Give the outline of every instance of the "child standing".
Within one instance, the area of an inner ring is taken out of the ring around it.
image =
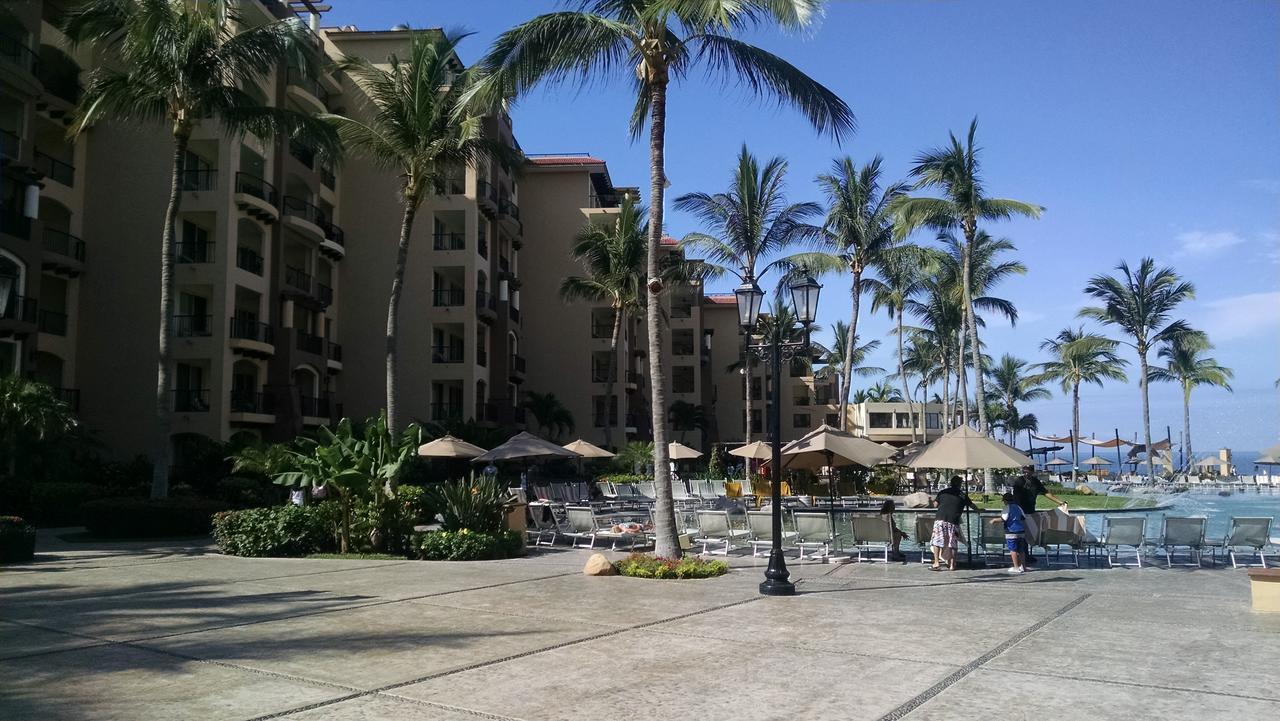
[[[1025,572],[1025,563],[1027,551],[1026,530],[1026,521],[1024,511],[1015,501],[1012,493],[1005,493],[1002,498],[1006,507],[1002,515],[1004,521],[1006,546],[1011,558],[1011,566],[1008,570],[1009,573],[1020,574]]]

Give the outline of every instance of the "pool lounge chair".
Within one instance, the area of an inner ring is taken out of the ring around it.
[[[1216,554],[1218,550],[1224,551],[1231,560],[1233,568],[1241,568],[1236,557],[1236,549],[1245,549],[1257,556],[1262,568],[1267,568],[1266,558],[1263,552],[1270,541],[1270,532],[1273,518],[1269,517],[1232,517],[1230,529],[1222,541],[1210,544],[1211,553],[1216,563]],[[1248,567],[1247,562],[1243,567]]]
[[[770,554],[772,547],[772,511],[747,511],[747,521],[751,548],[753,557]],[[784,551],[793,547],[797,535],[795,531],[785,530],[785,522],[781,545]]]
[[[1178,548],[1187,548],[1189,559],[1194,559],[1194,563],[1179,564],[1198,567],[1202,564],[1202,553],[1205,547],[1205,529],[1206,519],[1202,517],[1165,517],[1161,536],[1157,545],[1165,554],[1167,567],[1172,568],[1174,556]]]
[[[733,547],[749,539],[750,531],[732,528],[728,511],[700,510],[697,512],[698,526],[698,537],[694,538],[692,542],[702,544],[703,548],[702,553],[711,554],[727,555]],[[710,550],[711,545],[723,546],[719,552]]]
[[[921,563],[931,563],[931,544],[933,527],[936,520],[935,516],[925,513],[918,513],[915,518],[914,529],[916,542],[921,548]]]
[[[883,562],[888,563],[890,559],[890,553],[892,545],[892,527],[888,517],[878,514],[873,515],[853,514],[850,519],[852,532],[849,547],[856,551],[858,563],[863,561],[863,551],[875,551],[883,554]]]
[[[568,534],[573,540],[573,547],[595,548],[596,539],[604,539],[612,541],[611,550],[617,550],[620,541],[628,541],[630,549],[635,549],[637,538],[642,538],[644,534],[636,534],[616,533],[601,525],[594,512],[590,507],[567,507],[566,512],[567,519],[571,530]]]
[[[544,504],[529,505],[528,511],[533,523],[532,527],[526,529],[526,540],[534,546],[553,546],[559,535],[565,532],[556,518],[551,507]]]
[[[1004,555],[1006,551],[1005,538],[1005,528],[1003,519],[997,515],[981,515],[977,543],[978,550],[985,556],[994,555],[998,557]]]
[[[1146,518],[1126,516],[1106,516],[1103,520],[1102,536],[1094,545],[1106,554],[1108,567],[1114,567],[1116,558],[1119,558],[1121,548],[1129,548],[1133,551],[1138,568],[1142,568],[1142,552],[1147,543],[1146,536]]]
[[[817,558],[819,549],[823,557],[831,555],[832,546],[836,540],[833,536],[830,516],[826,513],[802,512],[796,512],[793,516],[796,532],[796,545],[800,552],[798,559],[805,559],[805,549],[814,549],[809,558]]]

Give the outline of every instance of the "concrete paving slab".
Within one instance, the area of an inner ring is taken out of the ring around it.
[[[19,624],[0,621],[0,659],[20,657],[94,645],[99,645],[103,642]]]
[[[430,562],[416,561],[403,563],[386,562],[335,574],[300,574],[271,579],[269,583],[254,581],[254,585],[265,584],[276,589],[309,590],[345,594],[356,594],[378,599],[400,599],[493,586],[570,573],[565,570],[540,566],[486,562]],[[320,568],[315,560],[303,560],[314,568]]]
[[[394,689],[390,694],[472,708],[488,713],[527,719],[587,720],[625,718],[754,721],[765,719],[876,719],[898,705],[901,699],[919,693],[952,671],[948,667],[903,661],[865,658],[769,646],[765,643],[744,643],[672,636],[660,644],[644,633],[630,632]]]
[[[1007,721],[1045,719],[1056,721],[1097,721],[1101,719],[1159,719],[1163,721],[1234,721],[1276,718],[1280,713],[1280,704],[1252,699],[1102,683],[1062,678],[1047,679],[1042,683],[1036,683],[1030,677],[1009,675],[984,668],[969,675],[906,716],[909,721],[970,721],[983,718],[999,718]],[[1025,693],[1010,693],[1011,688],[1026,689]]]
[[[106,646],[40,657],[39,664],[24,660],[0,661],[0,716],[7,721],[140,721],[186,719],[206,721],[237,720],[338,697],[342,691],[211,664],[192,662],[124,646]]]
[[[397,697],[382,695],[365,696],[288,715],[288,721],[475,721],[482,716],[463,710]],[[484,716],[491,719],[496,717]]]
[[[1186,626],[1201,628],[1234,627],[1252,631],[1280,633],[1280,614],[1260,614],[1251,612],[1248,590],[1244,589],[1241,596],[1231,602],[1219,602],[1207,604],[1201,599],[1180,595],[1154,594],[1095,594],[1072,614],[1080,621],[1093,620],[1100,624],[1122,624],[1128,622],[1157,622],[1164,626]]]

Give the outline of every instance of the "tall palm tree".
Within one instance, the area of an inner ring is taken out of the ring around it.
[[[654,301],[646,304],[655,449],[655,481],[658,492],[655,514],[655,553],[665,557],[680,557],[667,468],[665,370],[661,354],[661,323],[659,297],[665,285],[658,279],[658,260],[664,211],[666,102],[669,82],[685,77],[697,61],[722,78],[740,83],[757,95],[768,95],[799,109],[819,132],[828,132],[838,138],[852,133],[855,123],[852,112],[835,94],[779,57],[732,37],[765,24],[797,29],[810,25],[822,7],[819,0],[580,0],[578,9],[540,15],[502,34],[481,63],[490,77],[474,93],[479,102],[493,105],[522,94],[541,82],[573,81],[582,86],[605,76],[632,83],[637,97],[629,128],[639,138],[647,119],[649,128],[650,180],[648,258],[648,290]]]
[[[926,277],[935,270],[938,260],[936,252],[915,245],[907,244],[883,249],[872,262],[880,278],[869,278],[864,281],[872,296],[872,312],[885,308],[896,325],[898,375],[904,397],[909,404],[914,402],[910,391],[905,360],[905,332],[904,317],[908,302],[924,290]],[[917,441],[916,424],[913,420],[911,424],[912,442]]]
[[[680,433],[680,442],[684,442],[688,430],[701,430],[705,427],[706,419],[703,406],[680,400],[673,403],[669,410],[669,415],[673,428]]]
[[[917,157],[909,176],[916,179],[916,188],[936,188],[942,192],[943,198],[919,197],[903,198],[896,208],[900,215],[899,233],[905,235],[920,227],[929,227],[943,232],[959,230],[965,238],[961,278],[963,295],[964,323],[967,331],[978,399],[983,397],[983,375],[972,299],[970,265],[973,247],[982,221],[1003,220],[1018,216],[1038,218],[1043,211],[1042,207],[1021,201],[989,197],[984,188],[979,158],[980,148],[975,145],[977,121],[974,117],[964,142],[951,133],[949,145],[925,151]],[[978,403],[980,430],[986,432],[987,422],[984,405]],[[986,490],[994,493],[994,482],[988,469],[986,476]]]
[[[1170,267],[1157,268],[1153,259],[1143,258],[1135,271],[1123,260],[1117,267],[1119,276],[1096,275],[1085,285],[1085,292],[1100,302],[1101,306],[1087,307],[1079,311],[1079,316],[1118,327],[1134,340],[1124,343],[1134,348],[1139,359],[1139,384],[1142,397],[1144,442],[1148,452],[1148,475],[1154,479],[1154,454],[1150,452],[1151,446],[1148,385],[1150,373],[1148,354],[1154,346],[1172,341],[1177,336],[1191,330],[1184,320],[1169,320],[1177,306],[1195,296],[1194,284],[1184,280]]]
[[[558,438],[562,433],[570,433],[576,428],[572,414],[553,393],[541,393],[529,391],[522,406],[534,417],[540,432],[554,439]]]
[[[914,333],[923,337],[935,346],[941,363],[942,401],[944,408],[943,431],[949,431],[954,421],[954,399],[965,397],[959,381],[963,379],[961,356],[962,320],[963,313],[960,303],[956,301],[940,271],[925,279],[921,300],[907,299],[906,311],[913,315],[921,325]],[[954,372],[957,378],[954,395],[952,391],[951,379]]]
[[[923,414],[923,404],[931,402],[940,402],[945,409],[946,403],[942,394],[935,394],[936,401],[931,401],[929,391],[932,384],[945,378],[946,360],[942,346],[931,333],[919,328],[911,328],[909,332],[909,338],[905,347],[902,363],[903,373],[919,379],[915,389],[921,392]]]
[[[1184,409],[1184,443],[1186,463],[1194,463],[1191,440],[1190,399],[1192,390],[1198,386],[1222,387],[1231,393],[1230,381],[1234,376],[1233,370],[1219,364],[1216,359],[1204,355],[1214,347],[1204,332],[1194,331],[1178,334],[1165,342],[1158,351],[1158,357],[1166,361],[1166,366],[1148,369],[1148,379],[1152,381],[1178,383],[1183,393]]]
[[[847,332],[847,343],[851,348],[855,343],[865,272],[882,264],[882,259],[895,245],[892,204],[907,193],[909,186],[898,182],[881,189],[882,157],[876,156],[860,169],[849,156],[834,161],[829,172],[818,176],[816,181],[827,201],[827,215],[821,232],[816,235],[818,252],[805,255],[800,262],[819,272],[848,272],[850,276],[851,314]],[[851,367],[846,367],[842,387],[846,395],[840,396],[840,428],[847,428],[847,391],[851,382]]]
[[[681,195],[675,201],[675,208],[690,213],[717,234],[694,233],[684,236],[681,247],[699,251],[704,255],[707,273],[713,275],[732,274],[744,282],[758,280],[769,271],[791,267],[785,259],[761,267],[767,257],[783,250],[813,230],[807,221],[820,212],[819,206],[812,202],[788,203],[785,192],[787,163],[782,157],[772,157],[762,166],[744,145],[740,151],[729,188],[724,192],[713,194],[698,192]],[[751,441],[752,398],[748,391],[745,404],[746,442]],[[751,387],[754,380],[750,353],[744,353],[747,387]]]
[[[825,356],[825,366],[814,373],[816,378],[829,378],[835,381],[836,389],[836,398],[844,398],[848,396],[844,382],[844,378],[853,376],[864,377],[884,376],[885,368],[865,365],[867,358],[881,346],[880,340],[873,340],[861,345],[855,345],[850,353],[848,326],[844,321],[836,321],[832,328],[834,342],[831,349]]]
[[[606,404],[604,426],[604,440],[607,447],[612,445],[611,401],[617,374],[617,351],[625,317],[642,309],[647,228],[644,222],[645,210],[628,195],[624,199],[614,222],[604,226],[589,224],[580,231],[571,252],[572,257],[584,264],[586,276],[567,276],[561,283],[560,294],[566,301],[583,300],[608,304],[613,313],[610,347],[610,359],[605,390]]]
[[[266,107],[243,89],[267,81],[273,71],[286,63],[309,69],[317,62],[305,28],[295,20],[253,25],[246,23],[234,5],[224,0],[196,3],[149,0],[87,0],[65,11],[63,30],[73,45],[90,49],[99,60],[87,78],[69,134],[79,135],[100,121],[113,120],[150,126],[166,123],[173,143],[168,202],[161,231],[159,319],[152,498],[166,498],[172,450],[170,445],[171,409],[169,384],[170,340],[173,299],[173,249],[189,140],[198,126],[217,123],[229,136],[239,137],[250,131],[258,137],[287,136],[315,149],[323,157],[336,155],[340,142],[330,127],[310,116],[281,107]]]
[[[1076,482],[1079,463],[1080,407],[1079,391],[1082,383],[1090,383],[1102,387],[1107,380],[1128,382],[1123,369],[1128,363],[1116,354],[1117,342],[1096,334],[1086,333],[1082,327],[1062,329],[1055,338],[1045,340],[1039,347],[1053,356],[1051,360],[1038,364],[1039,373],[1036,377],[1039,382],[1058,382],[1064,394],[1069,394],[1072,400],[1072,482]]]
[[[854,392],[852,397],[854,403],[870,402],[875,403],[886,403],[903,402],[903,397],[900,391],[886,379],[866,389],[860,389]]]
[[[1016,406],[1020,403],[1051,398],[1051,393],[1042,387],[1044,381],[1029,372],[1030,364],[1009,354],[1004,354],[996,365],[987,368],[985,372],[992,385],[991,396],[1004,406],[1006,420],[1015,421],[1021,417]],[[1010,446],[1016,441],[1015,434],[1020,428],[1011,428],[1006,423],[1006,429],[1009,433]]]
[[[463,70],[455,51],[466,34],[452,35],[436,30],[410,32],[406,58],[393,54],[382,64],[363,57],[345,57],[338,65],[369,100],[367,112],[324,116],[336,127],[347,147],[380,167],[396,172],[400,179],[401,220],[395,263],[387,302],[385,359],[387,424],[394,435],[399,427],[397,355],[399,332],[399,310],[415,217],[424,199],[444,185],[448,175],[487,156],[509,164],[515,152],[482,135],[483,115],[460,100],[475,83],[478,71],[474,68]]]
[[[16,480],[20,458],[38,443],[47,440],[66,436],[76,429],[79,423],[68,405],[59,398],[50,386],[15,376],[0,377],[0,465],[11,480]]]

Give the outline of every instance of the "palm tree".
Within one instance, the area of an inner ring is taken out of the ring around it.
[[[385,362],[387,423],[394,435],[399,425],[397,356],[400,304],[415,217],[424,199],[444,185],[448,175],[487,156],[509,163],[514,152],[483,136],[481,113],[471,111],[460,100],[476,81],[476,69],[463,70],[455,52],[465,34],[452,35],[432,30],[410,33],[407,58],[391,55],[383,65],[366,58],[346,57],[338,65],[369,100],[367,117],[359,114],[324,116],[336,127],[347,147],[382,168],[396,172],[400,179],[401,222],[396,257],[387,305]]]
[[[898,375],[906,401],[912,404],[912,395],[909,389],[904,347],[905,331],[904,316],[909,301],[924,290],[926,277],[936,269],[937,252],[909,244],[884,248],[872,262],[880,278],[868,278],[865,282],[872,295],[872,313],[884,307],[896,324]],[[912,442],[916,441],[916,424],[911,422]]]
[[[578,235],[570,254],[585,266],[586,276],[566,276],[561,285],[560,294],[566,301],[583,300],[608,304],[613,313],[610,347],[610,360],[605,390],[606,405],[610,405],[617,374],[617,351],[625,316],[641,310],[643,297],[646,227],[643,220],[644,208],[636,204],[630,195],[626,195],[613,224],[605,226],[588,224]],[[612,426],[611,409],[606,407],[604,423],[604,441],[606,446],[612,446]]]
[[[87,0],[66,11],[63,30],[74,46],[87,46],[99,60],[85,84],[69,134],[79,135],[100,121],[113,120],[146,125],[167,123],[172,140],[172,160],[168,203],[161,232],[159,319],[152,498],[166,498],[171,457],[169,368],[173,285],[173,249],[189,140],[198,125],[216,122],[230,135],[239,137],[250,131],[259,138],[284,135],[312,147],[322,156],[336,156],[339,146],[335,132],[316,118],[281,107],[266,107],[243,89],[268,80],[273,70],[285,63],[309,69],[316,62],[304,28],[295,19],[253,26],[244,22],[236,7],[222,0],[204,3]]]
[[[1151,446],[1148,386],[1149,376],[1148,354],[1153,346],[1169,342],[1190,329],[1183,320],[1169,320],[1179,303],[1194,298],[1194,285],[1181,279],[1171,267],[1157,268],[1153,259],[1143,258],[1135,272],[1123,261],[1116,267],[1120,276],[1097,275],[1085,285],[1085,293],[1102,302],[1101,306],[1083,308],[1078,316],[1118,327],[1134,340],[1127,344],[1135,349],[1139,362],[1139,381],[1142,398],[1144,443],[1148,451],[1148,475],[1154,479],[1154,454],[1150,452]]]
[[[843,321],[836,321],[833,327],[833,347],[825,356],[825,366],[814,373],[816,378],[829,378],[835,381],[836,389],[836,398],[844,398],[848,396],[843,379],[850,376],[867,377],[881,376],[886,372],[884,368],[865,365],[866,359],[881,346],[880,340],[872,340],[862,345],[854,347],[852,353],[849,352],[849,340],[848,325]]]
[[[673,403],[669,410],[669,417],[674,429],[680,433],[680,443],[685,441],[687,430],[703,430],[706,420],[703,406],[680,400]]]
[[[48,385],[14,376],[2,376],[0,380],[0,465],[11,480],[16,480],[20,457],[26,458],[38,443],[67,436],[80,425],[69,407]]]
[[[991,396],[999,401],[1005,409],[1004,417],[1011,422],[1020,418],[1017,407],[1019,403],[1051,398],[1051,393],[1042,387],[1043,383],[1038,377],[1027,372],[1031,364],[1008,354],[1004,354],[999,362],[985,371],[992,385]],[[1011,446],[1016,440],[1014,433],[1020,429],[1006,426]]]
[[[945,407],[945,402],[941,394],[934,394],[935,401],[930,401],[929,387],[933,383],[945,378],[946,360],[942,347],[929,332],[919,328],[912,328],[909,332],[909,338],[905,347],[902,363],[903,373],[919,378],[916,388],[922,395],[922,413],[924,403],[935,402],[940,403]]]
[[[1080,407],[1079,392],[1081,384],[1090,383],[1102,387],[1107,380],[1128,382],[1123,369],[1128,363],[1116,354],[1117,342],[1096,334],[1085,333],[1083,327],[1062,329],[1054,339],[1046,339],[1039,347],[1053,356],[1051,360],[1038,364],[1039,373],[1035,379],[1040,382],[1058,382],[1064,394],[1069,394],[1072,400],[1072,482],[1076,482],[1079,463]]]
[[[570,433],[576,428],[572,414],[553,393],[541,393],[529,391],[522,405],[534,418],[540,432],[555,440],[563,433]]]
[[[983,398],[983,376],[971,288],[971,268],[972,252],[981,221],[1008,219],[1017,216],[1038,218],[1044,209],[1040,206],[1020,201],[986,196],[979,160],[980,148],[975,146],[977,118],[971,122],[965,142],[960,141],[952,132],[949,146],[931,149],[918,156],[910,174],[916,181],[916,188],[938,188],[943,194],[942,198],[918,197],[902,198],[896,209],[900,215],[899,233],[905,235],[920,227],[928,227],[943,232],[959,229],[964,238],[961,273],[964,319],[973,363],[977,398]],[[984,433],[987,429],[985,407],[979,402],[979,427]],[[994,482],[989,471],[986,475],[987,492],[994,492]]]
[[[681,247],[701,251],[705,256],[706,272],[711,275],[733,274],[743,282],[756,281],[771,270],[789,267],[786,260],[776,261],[762,268],[763,259],[784,249],[813,230],[807,221],[821,211],[815,202],[789,204],[784,193],[787,162],[781,157],[770,158],[762,167],[744,145],[740,151],[730,186],[725,192],[713,194],[695,192],[679,196],[675,201],[675,208],[692,214],[708,227],[714,228],[718,236],[701,233],[690,233],[682,240]],[[752,398],[748,391],[745,403],[746,441],[751,441]],[[753,384],[752,362],[749,353],[744,353],[747,387]]]
[[[1232,370],[1219,364],[1214,358],[1204,356],[1213,346],[1203,332],[1194,331],[1179,334],[1165,342],[1158,352],[1158,357],[1166,361],[1166,366],[1151,368],[1148,372],[1148,379],[1153,381],[1178,383],[1182,389],[1184,405],[1184,444],[1186,463],[1193,463],[1191,439],[1190,400],[1192,390],[1198,386],[1222,387],[1231,393],[1230,380],[1235,376]]]
[[[666,406],[659,297],[665,285],[658,279],[658,260],[664,211],[666,102],[670,80],[683,78],[700,59],[712,73],[743,84],[756,95],[770,95],[799,109],[819,132],[828,132],[838,138],[852,133],[855,123],[851,110],[833,93],[779,57],[731,36],[769,23],[788,29],[808,27],[821,8],[821,0],[582,0],[580,9],[540,15],[502,34],[481,63],[489,77],[474,93],[478,101],[493,106],[528,91],[540,82],[573,81],[583,86],[603,75],[623,79],[636,87],[636,104],[629,124],[634,138],[639,136],[648,118],[650,166],[650,211],[647,266],[648,290],[654,301],[647,304],[648,355],[650,364],[657,496],[655,512],[655,554],[665,557],[681,556],[667,474],[668,462],[664,417]]]
[[[960,303],[955,300],[940,272],[924,280],[922,300],[908,299],[905,308],[923,325],[913,332],[924,338],[934,346],[941,364],[942,398],[944,409],[943,431],[949,431],[954,420],[953,399],[965,397],[960,382],[963,378],[962,368],[961,333],[963,312]],[[957,384],[953,395],[950,382],[953,372],[957,375]]]
[[[881,266],[885,255],[893,248],[895,241],[891,208],[894,202],[905,195],[909,186],[898,182],[881,189],[881,157],[877,156],[860,168],[847,156],[833,162],[830,172],[818,176],[816,180],[827,200],[827,216],[821,233],[816,236],[819,252],[807,255],[799,262],[820,272],[848,272],[850,276],[851,314],[847,332],[847,344],[852,347],[855,343],[865,271]],[[842,385],[846,395],[840,396],[840,428],[847,428],[847,391],[851,381],[851,367],[846,367]]]
[[[854,392],[852,397],[855,404],[867,402],[878,403],[890,403],[903,402],[903,397],[900,391],[891,385],[888,381],[884,380],[866,389],[860,389]]]

